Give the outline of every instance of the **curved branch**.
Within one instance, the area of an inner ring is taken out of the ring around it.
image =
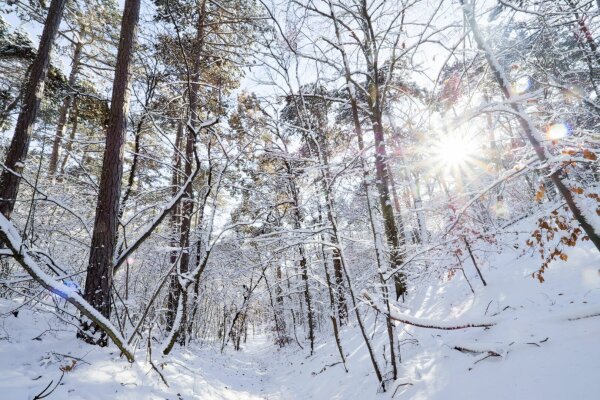
[[[50,276],[43,271],[38,264],[29,254],[29,250],[21,238],[16,228],[4,215],[0,214],[0,240],[12,251],[14,259],[26,270],[28,274],[42,286],[49,291],[58,294],[80,311],[81,313],[92,321],[106,333],[126,357],[129,362],[134,362],[134,357],[133,352],[128,346],[124,338],[117,330],[108,319],[102,315],[84,299],[83,299],[75,288],[69,287]]]
[[[121,253],[115,260],[113,270],[113,275],[116,274],[119,269],[127,259],[153,232],[161,223],[168,214],[173,210],[184,195],[197,176],[200,170],[200,161],[195,146],[194,148],[194,156],[196,160],[196,168],[179,191],[162,209],[159,215],[156,216],[148,225],[136,240]],[[215,119],[202,124],[198,129],[207,128],[218,123],[219,119]]]
[[[422,328],[444,330],[457,330],[471,328],[487,328],[496,325],[496,323],[491,321],[483,322],[457,322],[453,323],[435,322],[419,318],[404,314],[391,313],[387,313],[384,308],[374,302],[371,297],[367,292],[362,292],[362,300],[371,307],[377,311],[380,312],[388,317],[392,320],[404,323],[410,325]]]

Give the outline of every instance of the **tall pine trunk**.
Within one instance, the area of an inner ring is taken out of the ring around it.
[[[0,178],[0,211],[8,220],[12,216],[20,182],[20,175],[24,168],[34,124],[44,92],[44,82],[47,75],[50,62],[50,54],[61,22],[66,0],[52,0],[50,5],[36,56],[33,62],[22,105],[13,136],[4,164],[6,168],[2,170]]]
[[[133,60],[141,0],[125,0],[112,94],[111,104],[101,178],[90,254],[84,292],[84,298],[104,316],[109,318],[111,310],[111,293],[119,210],[125,141]],[[77,335],[89,342],[104,346],[108,344],[105,333],[100,331],[98,337],[92,337],[99,331],[98,327],[86,320],[82,320],[82,332]]]

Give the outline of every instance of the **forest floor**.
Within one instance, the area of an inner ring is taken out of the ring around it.
[[[241,351],[235,352],[229,347],[222,355],[216,344],[175,350],[170,357],[159,357],[158,344],[154,346],[153,360],[170,385],[166,387],[147,361],[145,350],[138,351],[133,365],[119,357],[115,347],[101,348],[87,345],[74,338],[74,327],[61,322],[52,314],[22,307],[16,317],[10,312],[21,303],[0,299],[0,399],[32,399],[51,383],[48,390],[60,383],[48,399],[102,399],[239,400],[372,399],[449,400],[458,399],[597,399],[600,392],[600,257],[590,245],[568,249],[569,261],[551,263],[542,284],[530,276],[539,266],[539,256],[523,255],[518,249],[489,257],[481,267],[488,284],[485,288],[470,265],[463,266],[476,294],[472,292],[461,273],[452,278],[426,277],[399,312],[435,322],[466,323],[492,319],[497,324],[489,329],[475,328],[451,331],[418,328],[402,325],[398,327],[402,356],[397,382],[388,382],[388,393],[379,393],[369,358],[356,326],[344,327],[341,334],[349,371],[345,372],[333,341],[325,333],[315,345],[315,355],[309,357],[309,348],[292,345],[280,350],[265,333],[250,333]],[[383,362],[384,326],[380,317],[367,319],[366,324],[373,335],[375,348],[382,367],[389,371],[390,367]],[[472,351],[458,351],[457,347]]]
[[[136,363],[128,364],[113,348],[105,349],[87,345],[74,338],[72,329],[57,326],[57,321],[46,313],[34,313],[22,308],[16,318],[12,315],[1,319],[0,328],[0,399],[32,399],[50,384],[49,391],[59,384],[48,399],[139,399],[266,400],[318,398],[327,393],[334,396],[348,389],[356,392],[357,388],[347,386],[348,377],[336,358],[336,353],[326,353],[332,343],[325,342],[318,345],[315,356],[307,357],[306,348],[302,350],[296,347],[279,350],[267,334],[250,334],[241,351],[237,352],[229,348],[222,354],[217,346],[191,347],[187,349],[175,349],[169,358],[154,357],[154,362],[166,379],[169,387],[164,385],[157,374],[145,360],[146,354],[138,351]],[[373,395],[377,385],[367,363],[354,370],[363,376],[367,395]],[[0,304],[0,314],[5,314],[20,304],[3,300]],[[326,381],[314,382],[311,378],[322,373]],[[361,346],[354,350],[363,358]],[[323,383],[323,390],[318,388]]]

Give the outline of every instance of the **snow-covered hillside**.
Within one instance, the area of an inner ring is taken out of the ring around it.
[[[531,273],[536,269],[537,259],[521,255],[518,250],[491,257],[495,261],[482,270],[488,284],[485,288],[472,271],[467,273],[476,294],[471,292],[463,276],[458,274],[445,283],[434,280],[422,288],[397,312],[441,324],[487,321],[497,324],[490,328],[470,328],[450,331],[420,328],[399,324],[401,353],[400,378],[389,386],[387,393],[379,393],[364,344],[355,326],[345,327],[341,335],[349,372],[344,372],[334,341],[318,341],[314,357],[294,344],[279,350],[269,334],[262,331],[249,332],[248,340],[239,352],[228,348],[221,355],[218,346],[208,345],[177,349],[168,358],[153,354],[152,359],[167,381],[168,388],[146,360],[148,355],[138,351],[136,363],[130,364],[119,356],[114,346],[107,349],[85,344],[75,338],[75,329],[47,311],[33,311],[23,302],[2,300],[0,340],[0,399],[33,399],[35,395],[53,390],[50,399],[298,399],[424,399],[429,400],[476,399],[539,399],[552,400],[575,399],[597,399],[600,392],[600,258],[590,246],[570,249],[568,262],[554,262],[546,273],[544,284],[532,278]],[[369,332],[382,330],[383,318],[371,315],[367,322]],[[384,344],[383,335],[375,335],[374,346],[380,350]]]

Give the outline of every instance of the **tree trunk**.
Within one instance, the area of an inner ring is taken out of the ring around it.
[[[181,181],[180,173],[181,163],[181,144],[183,137],[183,122],[179,122],[175,140],[173,160],[173,168],[171,182],[171,192],[174,197],[180,189]],[[167,331],[171,330],[175,321],[175,316],[178,298],[179,286],[177,274],[172,274],[170,280],[169,291],[167,297],[166,327]],[[179,203],[170,215],[171,241],[171,246],[173,249],[170,254],[170,264],[174,265],[179,262],[179,251],[174,249],[179,248],[179,229],[181,208]],[[177,271],[177,266],[173,269]]]
[[[363,183],[365,186],[370,219],[375,245],[376,258],[378,265],[378,269],[381,271],[383,267],[383,261],[378,244],[378,233],[374,223],[373,208],[370,191],[369,174],[364,159],[364,153],[363,132],[358,109],[358,105],[353,86],[350,67],[347,55],[344,48],[338,21],[334,11],[333,5],[329,1],[330,16],[332,20],[339,50],[343,61],[345,82],[350,101],[350,105],[355,134],[359,145],[359,149],[361,156],[360,160],[363,173]],[[348,284],[348,288],[362,336],[367,347],[376,377],[385,391],[385,383],[380,368],[378,364],[370,341],[366,333],[365,327],[359,312],[350,277],[344,260],[342,247],[340,250],[343,270]],[[393,351],[393,337],[389,337],[391,351]],[[335,224],[334,229],[339,241],[340,236],[337,230],[337,224]],[[395,358],[392,353],[392,363],[395,368]],[[386,297],[386,303],[389,309],[389,299]],[[388,324],[390,324],[390,317],[386,318]],[[394,367],[394,375],[396,375],[396,370]]]
[[[329,149],[327,141],[326,132],[323,126],[317,126],[317,138],[312,136],[319,161],[322,166],[320,183],[322,193],[327,202],[331,202],[331,207],[326,207],[328,221],[333,227],[334,223],[333,209],[335,208],[333,199],[330,195],[332,181],[329,160]],[[340,325],[346,324],[348,317],[348,309],[346,299],[344,293],[344,285],[340,249],[334,246],[332,253],[332,260],[334,275],[335,289],[334,289],[338,312],[337,315],[339,319]],[[339,245],[336,235],[333,232],[328,235],[328,240],[335,245]]]
[[[307,309],[307,315],[308,331],[311,350],[310,354],[312,355],[314,351],[314,343],[315,339],[314,330],[314,320],[310,290],[308,270],[308,263],[305,252],[304,246],[300,243],[299,247],[300,261],[299,260],[301,277],[304,285],[304,298]],[[299,195],[294,180],[293,172],[288,162],[286,164],[288,175],[290,191],[294,205],[294,225],[295,229],[301,229],[303,219],[299,201]]]
[[[384,229],[390,252],[390,266],[392,271],[398,271],[394,276],[395,291],[397,301],[400,297],[404,298],[406,291],[405,275],[399,271],[403,262],[403,258],[401,251],[400,239],[397,225],[394,213],[390,191],[390,180],[384,134],[379,102],[376,98],[376,102],[370,101],[370,105],[372,117],[372,124],[375,146],[375,159],[376,185],[378,192],[380,206],[384,224]],[[378,86],[373,81],[369,88],[374,97],[379,95]]]
[[[327,264],[327,254],[325,250],[325,246],[321,244],[321,251],[323,259],[323,264],[329,297],[330,303],[330,319],[332,323],[332,327],[337,348],[345,370],[347,373],[348,371],[346,364],[346,360],[344,355],[338,328],[337,318],[340,311],[339,308],[336,311],[336,303],[333,289],[329,271]]]
[[[74,51],[72,61],[72,66],[68,80],[69,92],[63,101],[63,103],[59,111],[59,117],[48,168],[48,176],[53,177],[56,173],[58,163],[60,146],[65,133],[71,107],[75,96],[74,89],[79,71],[80,67],[80,63],[83,44],[81,42],[77,42],[74,46]]]
[[[0,211],[8,220],[12,216],[20,182],[20,174],[24,168],[34,124],[44,92],[44,82],[46,78],[50,62],[50,55],[61,21],[66,0],[52,0],[50,5],[36,56],[33,62],[23,102],[9,149],[4,163],[7,169],[3,169],[0,179]]]
[[[206,0],[202,0],[199,10],[193,53],[194,59],[192,72],[188,77],[188,96],[189,100],[188,121],[186,128],[186,140],[184,166],[185,179],[189,178],[192,173],[194,158],[194,149],[199,121],[200,71],[204,41],[204,34],[206,14]],[[179,264],[178,273],[184,273],[189,271],[191,255],[190,237],[191,229],[191,220],[194,208],[193,195],[193,184],[187,187],[181,199],[180,233],[179,244],[182,252]],[[185,344],[185,334],[187,323],[187,304],[183,304],[183,316],[179,327],[172,326],[169,330],[177,329],[173,337],[181,343]],[[169,312],[174,314],[176,310],[171,307],[176,306],[176,302],[169,302]],[[185,289],[179,285],[175,299],[179,296],[178,292]]]
[[[73,120],[71,129],[68,140],[65,146],[65,154],[61,162],[59,174],[60,176],[64,175],[65,169],[69,159],[73,146],[73,142],[75,138],[78,126],[79,109],[78,104],[78,100],[76,96],[73,101]]]
[[[396,300],[405,295],[406,291],[406,281],[404,273],[400,270],[403,263],[403,256],[401,252],[401,240],[398,230],[398,225],[402,225],[402,223],[397,224],[394,214],[392,199],[390,192],[390,178],[382,115],[383,109],[381,89],[379,83],[380,72],[378,61],[378,47],[371,27],[372,23],[366,0],[361,0],[360,6],[362,19],[361,28],[365,36],[365,44],[362,48],[367,65],[367,100],[374,138],[375,148],[376,185],[379,197],[380,206],[384,224],[384,229],[387,243],[390,253],[390,270],[395,271],[394,278]]]
[[[119,204],[121,193],[121,183],[123,172],[123,160],[125,141],[133,60],[140,9],[140,0],[126,0],[123,15],[112,94],[110,115],[106,136],[106,140],[95,221],[84,293],[85,299],[97,309],[104,317],[109,318],[111,309],[110,294],[112,287],[113,269],[118,221]],[[90,331],[92,335],[82,332],[77,335],[89,342],[103,346],[107,345],[106,335],[102,331],[97,339],[91,336],[100,330],[98,326],[82,320],[82,331]]]

